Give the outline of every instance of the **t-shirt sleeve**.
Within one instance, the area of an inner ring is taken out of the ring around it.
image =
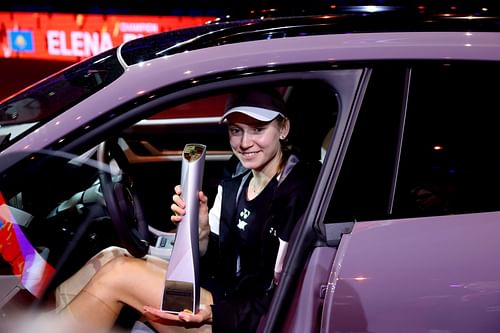
[[[209,211],[209,219],[210,229],[214,234],[219,235],[220,223],[220,219],[222,203],[222,187],[223,186],[219,185],[217,191],[216,197],[215,197],[213,206],[212,207]]]

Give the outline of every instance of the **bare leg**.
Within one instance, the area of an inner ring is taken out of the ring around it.
[[[123,256],[114,258],[102,267],[79,294],[73,300],[63,312],[72,316],[77,322],[99,328],[108,329],[112,327],[124,304],[127,304],[142,312],[142,306],[148,304],[156,307],[160,306],[166,263],[161,267],[158,262],[152,262]]]
[[[123,256],[113,259],[103,266],[83,289],[61,313],[68,316],[79,326],[87,328],[89,327],[107,330],[111,329],[124,304],[127,304],[142,313],[144,304],[160,308],[164,283],[165,273],[167,265],[166,261],[153,257],[146,260]],[[176,322],[159,321],[152,323],[160,332],[181,332],[187,330]],[[195,327],[195,331],[211,332],[211,325],[204,325],[200,327]]]
[[[55,292],[56,307],[55,311],[58,312],[66,307],[83,289],[97,272],[107,263],[115,258],[124,256],[133,257],[126,249],[120,247],[112,246],[101,251],[94,256],[77,272],[72,276],[58,286]],[[166,261],[157,257],[147,255],[142,259],[164,268],[167,266]]]
[[[66,307],[82,290],[96,273],[101,268],[108,262],[117,257],[126,256],[132,256],[124,248],[113,246],[101,251],[91,258],[80,270],[58,286],[55,292],[56,307],[55,311],[58,312]]]

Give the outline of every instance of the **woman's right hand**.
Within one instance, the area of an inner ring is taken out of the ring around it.
[[[208,244],[208,240],[210,232],[209,220],[208,215],[208,199],[206,195],[201,191],[199,193],[199,241],[200,255],[204,255],[206,251]],[[174,189],[175,193],[173,196],[173,204],[171,205],[171,209],[174,214],[171,217],[171,221],[176,225],[182,221],[182,217],[186,214],[185,203],[181,197],[182,190],[180,185],[176,185]]]

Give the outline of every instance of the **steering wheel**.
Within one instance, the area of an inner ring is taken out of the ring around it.
[[[99,177],[101,188],[110,218],[114,227],[123,246],[135,257],[141,258],[148,253],[149,246],[148,235],[148,225],[144,217],[143,209],[138,196],[135,190],[133,181],[129,174],[130,164],[120,144],[120,138],[114,138],[101,143],[97,151],[97,161],[110,165],[111,160],[115,160],[117,165],[117,172],[111,172],[108,170],[99,170]]]

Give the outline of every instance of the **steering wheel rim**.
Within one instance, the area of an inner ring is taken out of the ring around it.
[[[122,246],[125,248],[135,257],[141,258],[148,253],[149,245],[149,231],[148,225],[143,213],[143,209],[139,197],[134,188],[134,184],[129,174],[129,162],[124,152],[119,143],[120,138],[114,138],[101,143],[98,148],[97,155],[98,162],[109,164],[114,158],[120,171],[119,175],[114,175],[114,173],[108,170],[99,170],[99,178],[101,186],[101,190],[106,204],[108,213]]]

